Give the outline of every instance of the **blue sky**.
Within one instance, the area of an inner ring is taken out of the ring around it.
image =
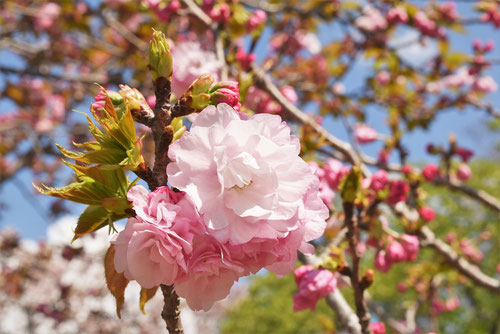
[[[454,110],[440,114],[428,130],[417,130],[405,136],[404,143],[410,151],[409,161],[429,161],[433,158],[425,154],[425,145],[430,142],[446,144],[449,133],[453,132],[458,136],[460,145],[476,150],[476,157],[489,157],[499,137],[486,132],[485,129],[490,118],[485,112],[469,109],[462,111]],[[23,192],[34,193],[31,186],[32,176],[27,170],[16,175],[16,184],[7,181],[0,190],[1,201],[7,203],[8,208],[2,211],[2,217],[0,221],[0,227],[11,226],[20,231],[23,237],[37,239],[44,237],[46,228],[51,219],[44,214],[48,211],[49,199],[42,196],[24,196]],[[489,39],[494,41],[498,47],[488,57],[496,59],[500,58],[500,30],[494,30],[490,25],[471,25],[466,34],[451,33],[451,45],[455,51],[470,52],[472,43],[475,38],[479,38],[484,41]],[[369,69],[369,63],[360,58],[356,71],[352,71],[342,82],[348,91],[360,86],[360,82]],[[431,44],[428,48],[415,47],[404,50],[405,56],[408,60],[422,63],[436,51]],[[380,110],[370,109],[368,113],[368,123],[382,133],[386,133],[385,116]],[[326,128],[339,138],[347,140],[347,135],[342,122],[327,118],[324,124]],[[319,33],[320,39],[323,43],[341,34],[335,26],[324,26]],[[0,65],[17,66],[22,65],[11,53],[0,50]],[[267,46],[265,42],[269,34],[266,34],[256,50],[260,60],[267,51]],[[377,143],[362,146],[369,155],[375,155],[381,145]],[[500,91],[488,95],[487,100],[500,108]],[[500,66],[492,66],[488,72],[500,85]],[[4,100],[0,100],[0,113],[12,110],[14,106]],[[470,3],[458,3],[460,13],[470,14]],[[76,204],[69,204],[76,215],[81,212],[84,206]],[[411,37],[411,31],[406,31],[397,37],[403,40]],[[63,143],[68,142],[62,135],[57,141]],[[0,87],[5,84],[5,80],[0,74]],[[83,105],[79,110],[87,110],[88,106]],[[18,186],[20,182],[23,186],[21,192]],[[35,208],[42,208],[41,212]]]

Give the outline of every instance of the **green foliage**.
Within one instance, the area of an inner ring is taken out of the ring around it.
[[[230,310],[221,326],[221,334],[234,334],[278,333],[282,334],[303,333],[330,333],[334,331],[335,326],[333,313],[324,300],[319,301],[315,311],[309,311],[293,312],[293,296],[298,290],[292,274],[279,279],[272,273],[267,273],[262,276],[255,276],[252,281],[248,296],[241,301]]]

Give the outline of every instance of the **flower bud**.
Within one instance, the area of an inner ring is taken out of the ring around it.
[[[405,250],[401,244],[397,241],[393,241],[388,244],[387,249],[387,257],[389,258],[390,262],[395,263],[405,261],[407,257],[407,254]]]
[[[459,166],[456,173],[458,179],[462,181],[466,181],[471,177],[472,173],[470,167],[466,164],[463,163],[459,165]]]
[[[388,258],[386,252],[383,250],[381,250],[377,252],[375,256],[375,260],[374,264],[375,268],[376,269],[384,273],[388,272],[392,266],[392,264]]]
[[[211,99],[211,103],[214,104],[222,103],[226,103],[232,107],[236,110],[240,109],[241,105],[239,102],[239,94],[238,83],[236,82],[233,84],[235,85],[227,86],[229,88],[222,88],[218,89],[212,93]]]
[[[170,79],[172,72],[172,58],[169,45],[166,40],[165,36],[162,32],[158,31],[154,31],[153,38],[150,42],[149,53],[149,64],[148,66],[152,75],[154,82],[160,77],[164,77]]]

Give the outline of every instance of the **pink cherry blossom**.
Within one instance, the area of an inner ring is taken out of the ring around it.
[[[389,22],[393,24],[396,23],[404,23],[408,22],[409,18],[408,14],[405,8],[401,6],[397,6],[392,8],[387,12],[387,13],[386,17]]]
[[[161,187],[150,194],[143,186],[135,186],[128,192],[128,198],[132,203],[137,216],[128,220],[125,229],[117,234],[113,242],[116,252],[114,261],[117,272],[124,272],[126,279],[135,280],[144,288],[149,288],[162,284],[173,284],[176,279],[184,274],[187,270],[186,257],[192,250],[191,243],[195,234],[204,233],[204,229],[196,210],[190,200],[182,193],[175,193],[167,187]]]
[[[485,76],[483,77],[477,78],[473,85],[473,89],[480,92],[484,93],[488,93],[496,91],[498,88],[498,86],[494,79],[490,76]]]
[[[375,269],[376,269],[384,273],[388,272],[391,268],[392,267],[392,263],[389,259],[385,250],[380,250],[376,253],[375,257],[375,261],[374,263]]]
[[[434,181],[439,175],[439,167],[434,164],[430,163],[425,166],[422,172],[423,177],[428,181]]]
[[[366,31],[371,32],[378,30],[384,30],[387,26],[387,22],[383,15],[375,8],[371,6],[365,6],[363,9],[363,15],[359,17],[355,20],[355,25],[359,28]]]
[[[43,30],[51,28],[54,24],[59,16],[61,12],[61,6],[53,2],[47,2],[39,8],[35,17],[35,26],[37,30]]]
[[[389,83],[391,78],[390,73],[386,71],[379,71],[375,77],[376,82],[381,85],[385,85]]]
[[[436,219],[436,214],[433,209],[430,208],[426,206],[422,208],[419,209],[418,212],[422,218],[425,222],[429,222],[434,220],[435,217]]]
[[[399,202],[404,201],[406,200],[406,196],[409,190],[409,186],[406,181],[400,180],[394,180],[390,182],[389,186],[390,188],[389,195],[386,199],[386,200],[389,204],[394,205]]]
[[[407,253],[401,243],[397,241],[393,240],[387,245],[387,257],[391,263],[395,263],[405,261],[407,258]]]
[[[458,179],[462,181],[466,181],[471,177],[472,173],[471,169],[470,168],[467,164],[463,163],[461,163],[458,167],[456,174]]]
[[[114,264],[117,272],[123,272],[126,278],[130,280],[136,280],[143,288],[150,288],[163,284],[173,284],[176,279],[187,271],[186,255],[192,252],[192,246],[189,240],[184,239],[173,230],[163,226],[140,221],[134,218],[130,218],[124,230],[120,232],[112,242],[115,246],[116,254],[115,252]],[[188,239],[193,236],[188,234]]]
[[[328,215],[327,208],[317,196],[318,181],[307,164],[299,157],[300,147],[298,139],[290,134],[290,128],[276,115],[260,114],[250,117],[244,114],[239,114],[226,104],[220,104],[216,107],[211,106],[202,111],[193,123],[190,130],[170,146],[169,157],[172,161],[168,166],[167,171],[171,185],[189,194],[203,218],[209,233],[221,242],[236,245],[244,244],[255,238],[277,240],[288,238],[292,231],[300,231],[304,224],[299,218],[302,206],[307,211],[311,202],[321,213],[321,218]]]
[[[413,235],[403,234],[400,239],[401,246],[402,246],[406,254],[405,262],[406,261],[413,261],[417,258],[419,250],[419,241],[417,237]]]
[[[173,71],[172,80],[172,92],[180,99],[190,85],[203,74],[208,73],[214,76],[215,80],[218,80],[221,65],[214,52],[203,50],[200,44],[197,42],[186,41],[175,45],[172,49],[172,55],[173,61],[176,65]]]
[[[256,9],[251,15],[248,21],[247,26],[250,31],[253,30],[267,20],[267,16],[266,12],[260,9]]]
[[[337,191],[340,183],[346,174],[347,175],[349,172],[349,167],[345,166],[338,160],[332,158],[327,160],[323,166],[323,169],[325,173],[325,178],[332,189],[332,190]]]
[[[254,53],[247,53],[241,48],[239,48],[236,53],[235,58],[236,61],[241,64],[241,65],[245,70],[249,69],[251,64],[256,60],[256,54]]]
[[[372,330],[373,334],[385,334],[386,332],[386,328],[384,323],[382,322],[376,322],[370,324],[370,329]]]
[[[175,290],[177,294],[185,299],[190,308],[196,311],[201,310],[208,311],[212,306],[214,302],[225,298],[229,293],[232,286],[244,271],[242,264],[231,259],[231,255],[226,247],[209,235],[198,235],[193,242],[193,251],[187,266],[187,274],[175,284]]]
[[[388,176],[387,172],[384,170],[380,170],[376,172],[375,172],[371,178],[370,183],[370,188],[375,191],[379,191],[384,189],[389,183]]]
[[[296,269],[295,274],[295,278],[299,289],[298,293],[294,295],[294,303],[293,308],[295,312],[307,309],[314,310],[319,299],[320,299],[326,296],[330,293],[334,291],[337,285],[337,281],[334,274],[328,270],[320,269],[312,270],[311,266],[303,266]]]
[[[382,148],[378,153],[378,161],[382,164],[387,164],[389,160],[391,152],[391,150],[386,148]]]

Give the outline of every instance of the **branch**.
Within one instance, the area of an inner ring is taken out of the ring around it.
[[[357,315],[362,329],[362,334],[368,334],[372,333],[369,325],[370,321],[370,314],[367,309],[366,303],[364,299],[364,289],[361,285],[361,281],[359,276],[360,258],[357,249],[359,228],[358,227],[357,220],[354,216],[354,204],[351,202],[345,202],[343,203],[345,218],[345,224],[347,227],[347,238],[349,245],[349,249],[351,256],[352,263],[351,276],[351,283],[353,288]]]
[[[164,305],[162,313],[162,318],[166,321],[167,328],[170,334],[183,334],[183,329],[180,317],[179,303],[179,299],[175,291],[173,290],[173,286],[169,286],[162,284],[160,286],[163,294],[164,300]]]
[[[283,107],[283,109],[297,121],[304,125],[310,126],[315,132],[319,134],[327,141],[329,145],[343,154],[349,163],[360,165],[360,161],[356,153],[348,143],[337,138],[331,134],[321,126],[311,117],[299,109],[284,97],[276,86],[272,82],[267,74],[255,64],[253,64],[252,69],[255,75],[257,86],[266,92]]]
[[[192,0],[182,0],[182,1],[188,8],[191,14],[195,16],[197,18],[205,25],[212,30],[216,30],[216,25],[210,17]]]
[[[62,80],[72,82],[78,82],[90,84],[94,84],[98,82],[118,83],[118,81],[114,82],[108,81],[107,75],[103,73],[99,74],[78,74],[62,73],[60,74],[52,73],[46,70],[44,71],[38,68],[34,67],[28,67],[25,69],[15,69],[8,67],[0,65],[0,72],[22,75],[26,75],[37,76],[43,77],[51,79]]]
[[[497,280],[483,273],[480,268],[470,263],[462,257],[457,254],[447,243],[437,238],[431,230],[425,226],[420,229],[419,235],[421,238],[421,242],[422,246],[433,248],[435,250],[440,254],[461,273],[476,284],[489,290],[500,295],[500,281]]]

